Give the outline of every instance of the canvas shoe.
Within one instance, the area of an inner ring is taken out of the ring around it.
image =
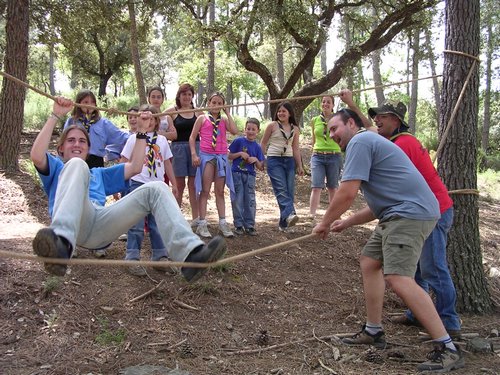
[[[246,231],[245,230],[243,227],[236,227],[234,230],[234,234],[238,235],[242,235],[245,234]]]
[[[387,345],[385,338],[385,332],[381,331],[374,335],[368,333],[365,329],[365,325],[363,325],[362,330],[353,336],[344,338],[342,340],[343,343],[349,345],[369,345],[373,346],[378,349],[386,349]]]
[[[255,228],[251,227],[252,228],[246,228],[245,230],[248,235],[253,236],[257,236],[257,230],[256,232]]]
[[[198,226],[196,230],[196,234],[197,234],[201,237],[207,238],[211,238],[212,236],[208,229],[208,225],[205,223],[201,224],[198,224]]]
[[[220,236],[215,236],[208,244],[199,246],[192,251],[185,260],[185,262],[208,263],[214,262],[222,258],[226,251],[226,243],[224,238]],[[195,268],[183,267],[181,269],[181,273],[188,282],[193,282],[199,279],[207,270],[207,268]]]
[[[436,372],[441,373],[464,367],[465,366],[463,355],[458,347],[456,351],[448,348],[442,343],[436,343],[435,347],[432,351],[427,354],[428,361],[422,363],[417,366],[418,371],[432,372]]]
[[[145,268],[140,265],[132,265],[127,268],[127,270],[131,275],[139,277],[142,277],[147,275]]]
[[[199,218],[195,218],[197,219],[193,219],[190,224],[191,228],[195,230],[199,226],[200,222]]]
[[[107,254],[106,249],[98,249],[93,251],[93,254],[95,258],[102,258],[106,257]]]
[[[287,227],[289,228],[296,225],[299,220],[299,217],[295,214],[291,214],[287,217],[286,221],[287,223]]]
[[[221,223],[219,223],[219,229],[223,236],[227,238],[234,237],[234,234],[229,227],[229,225],[225,222]]]
[[[60,236],[56,235],[54,231],[50,228],[42,228],[37,233],[32,244],[35,254],[42,257],[55,258],[69,259],[71,255],[71,246],[66,239]],[[59,276],[65,276],[67,269],[67,265],[63,264],[44,263],[45,270],[50,273]]]
[[[157,270],[155,271],[163,272],[169,274],[174,275],[179,273],[178,268],[170,266],[165,266],[161,267],[157,266],[153,266],[153,269]],[[162,256],[156,261],[159,262],[167,262],[171,260],[168,257],[164,256]]]

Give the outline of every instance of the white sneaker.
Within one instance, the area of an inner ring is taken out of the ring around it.
[[[288,216],[286,220],[287,224],[288,229],[289,228],[295,225],[299,221],[299,217],[295,214],[292,214]]]
[[[103,258],[107,255],[106,250],[107,249],[101,249],[99,250],[95,250],[94,253],[94,257],[97,258]]]
[[[195,233],[202,237],[207,238],[211,238],[212,236],[208,229],[208,225],[205,223],[201,224],[198,224],[198,226]]]
[[[223,223],[219,223],[219,229],[225,238],[234,237],[234,234],[229,227],[229,225],[225,222]]]
[[[196,218],[191,221],[190,225],[192,229],[196,229],[199,226],[200,222],[199,218]]]
[[[127,241],[127,234],[125,233],[123,234],[121,234],[118,238],[118,240],[123,241]]]

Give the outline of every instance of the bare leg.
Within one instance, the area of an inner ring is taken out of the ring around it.
[[[225,177],[216,177],[215,180],[215,196],[217,209],[219,217],[220,218],[225,218],[225,200],[224,195],[225,181]]]
[[[191,207],[192,217],[193,220],[198,218],[200,216],[199,209],[199,203],[196,195],[195,182],[195,177],[193,176],[189,176],[188,179],[188,187],[189,199]]]
[[[331,203],[333,200],[335,194],[337,190],[337,188],[328,188],[329,203]]]
[[[310,198],[310,211],[309,209],[310,214],[314,216],[316,213],[316,211],[319,206],[321,194],[321,188],[312,188]]]
[[[418,320],[434,340],[435,339],[448,335],[441,320],[429,295],[416,283],[414,279],[410,277],[392,274],[394,275],[386,275],[386,280],[389,286],[405,303],[410,309]]]
[[[206,219],[207,205],[208,198],[211,186],[215,176],[216,167],[212,163],[205,163],[205,168],[203,172],[202,179],[202,190],[199,197],[199,211],[201,219]]]
[[[367,313],[367,321],[374,323],[382,323],[382,317],[383,301],[385,289],[385,283],[382,271],[382,263],[379,261],[363,255],[360,258],[360,263],[362,272],[364,289],[365,301]]]
[[[179,206],[180,208],[182,204],[182,199],[185,186],[185,177],[176,177],[176,183],[178,191],[178,195],[176,198],[176,199]]]

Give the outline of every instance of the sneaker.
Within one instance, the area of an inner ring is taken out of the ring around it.
[[[242,235],[245,234],[245,229],[242,227],[236,227],[234,231],[234,234],[238,235]]]
[[[186,262],[209,263],[214,262],[222,258],[226,251],[226,243],[223,237],[217,236],[207,243],[209,244],[197,246],[188,256],[185,261]],[[181,270],[183,277],[189,282],[193,282],[199,279],[207,270],[207,268],[195,268],[183,267]]]
[[[102,258],[106,257],[107,254],[106,249],[97,249],[99,250],[94,250],[94,252],[93,253],[95,258]]]
[[[34,239],[32,244],[35,254],[42,257],[55,258],[69,259],[71,255],[71,246],[66,239],[55,234],[51,228],[43,228],[38,231]],[[45,270],[50,273],[59,276],[65,276],[67,269],[67,265],[61,264],[44,263]]]
[[[207,238],[211,238],[212,236],[208,229],[208,225],[206,223],[204,224],[198,224],[198,226],[196,230],[196,234],[197,234],[201,237]]]
[[[196,229],[199,226],[200,222],[199,218],[196,218],[191,221],[190,225],[192,229]]]
[[[125,233],[123,234],[121,234],[118,238],[118,240],[123,241],[127,241],[127,234]]]
[[[257,236],[257,230],[256,232],[255,228],[252,227],[250,228],[245,229],[246,233],[251,236]]]
[[[349,345],[369,345],[373,346],[378,349],[386,349],[387,345],[385,338],[385,332],[381,331],[374,335],[372,335],[365,330],[365,325],[363,325],[362,330],[358,333],[351,337],[347,337],[342,339],[342,343]]]
[[[227,238],[234,237],[234,233],[230,229],[228,224],[224,222],[225,223],[219,223],[219,229],[223,236]]]
[[[446,329],[447,332],[450,337],[453,341],[457,341],[461,340],[461,330]]]
[[[157,270],[155,271],[163,272],[169,274],[175,274],[179,273],[178,269],[176,267],[168,266],[158,267],[160,266],[153,266],[153,269]],[[165,256],[158,258],[157,262],[168,262],[171,260],[167,257]]]
[[[140,265],[132,265],[134,266],[129,266],[127,269],[130,274],[134,276],[141,277],[148,275],[145,269],[145,268]]]
[[[293,226],[296,225],[299,220],[299,218],[296,214],[292,214],[288,216],[286,220],[288,228]]]
[[[411,319],[405,314],[396,316],[390,318],[390,321],[395,324],[398,324],[407,326],[422,327],[422,326],[419,321],[415,319]]]
[[[294,233],[294,229],[292,228],[287,227],[283,227],[279,226],[278,228],[280,232],[287,233]]]
[[[428,361],[422,363],[417,366],[417,371],[436,372],[441,373],[464,367],[464,360],[463,355],[458,347],[456,351],[448,348],[442,343],[438,343],[432,351],[427,354]]]

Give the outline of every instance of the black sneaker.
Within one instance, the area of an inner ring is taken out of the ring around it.
[[[42,257],[70,259],[71,254],[71,246],[66,239],[55,234],[51,228],[43,228],[38,231],[32,243],[35,254]],[[59,276],[65,276],[68,265],[62,264],[44,263],[45,270],[50,273]]]
[[[251,227],[252,228],[247,228],[246,231],[247,234],[251,236],[257,236],[257,230],[256,232],[255,228]]]
[[[223,237],[217,236],[205,245],[201,245],[193,250],[186,259],[185,262],[206,263],[214,262],[222,258],[226,251],[226,243]],[[197,268],[183,267],[181,270],[183,277],[189,282],[193,282],[199,279],[207,270],[207,268]]]
[[[369,333],[365,330],[366,326],[363,324],[362,330],[353,336],[344,338],[342,340],[343,343],[349,345],[369,345],[373,346],[378,349],[386,349],[387,345],[385,338],[385,334],[383,330],[374,335]]]
[[[245,234],[245,229],[242,227],[236,227],[234,230],[234,234],[238,235],[242,235]]]
[[[440,344],[435,344],[435,348],[427,354],[428,361],[424,362],[417,366],[417,371],[436,372],[441,373],[464,367],[465,366],[463,355],[458,347],[456,351],[448,348],[442,343],[438,343]]]

